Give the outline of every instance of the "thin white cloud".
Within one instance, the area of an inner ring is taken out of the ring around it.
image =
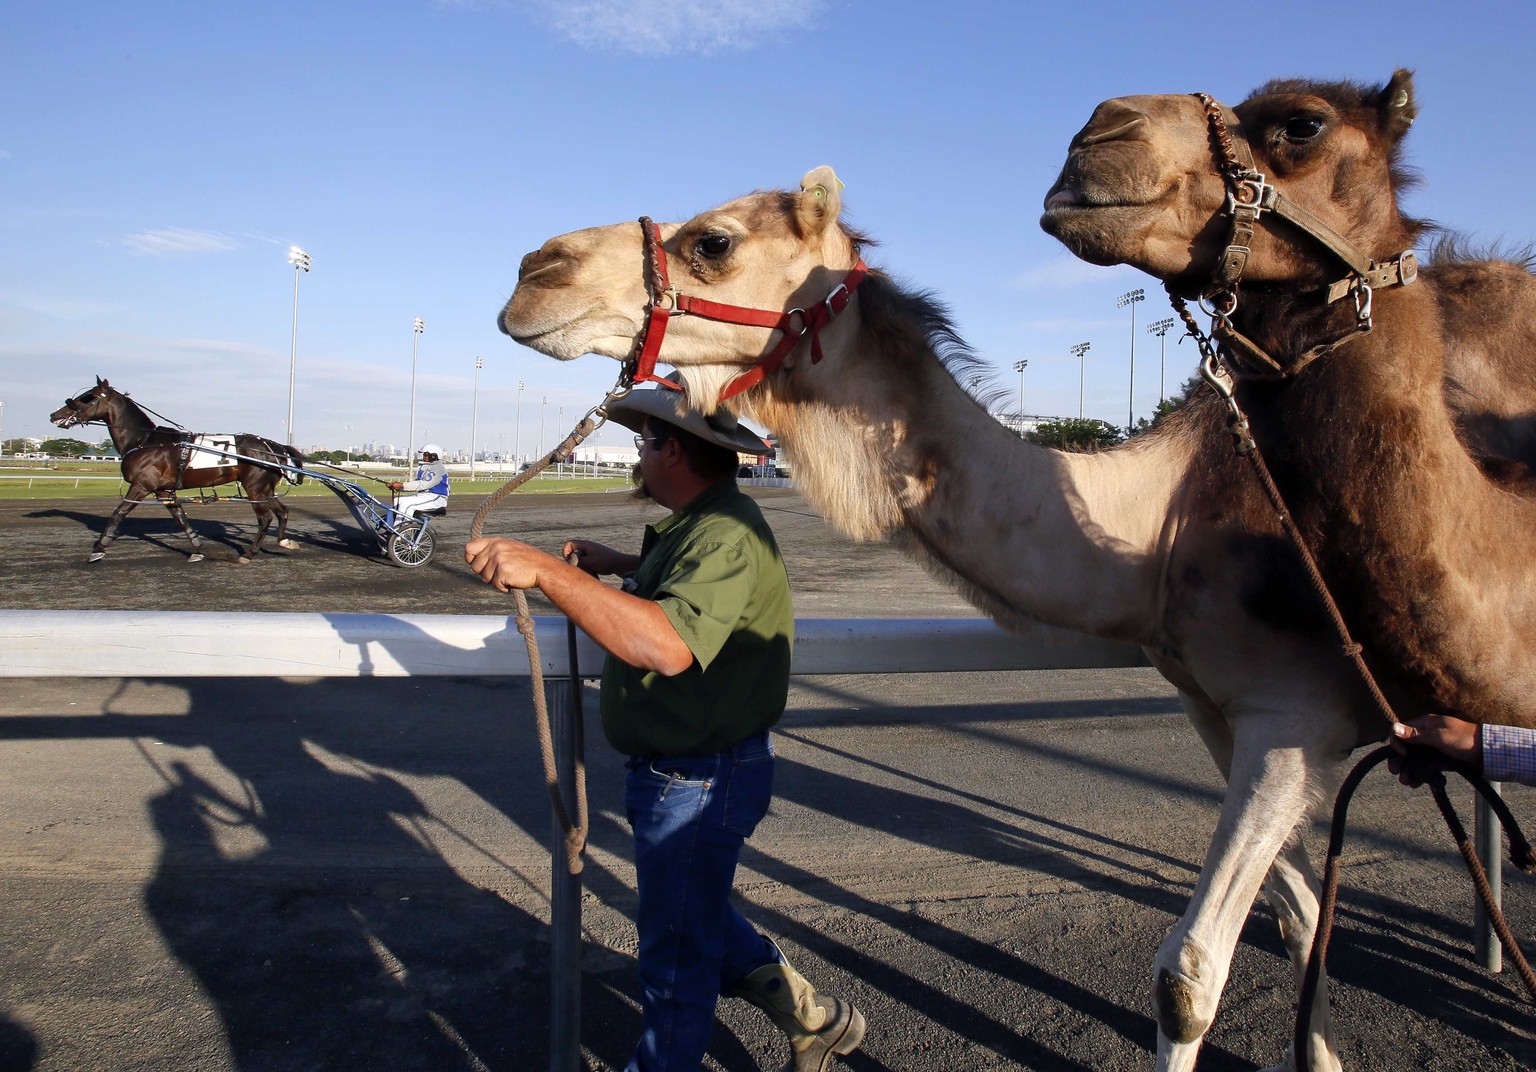
[[[13,153],[9,150],[0,147],[0,160],[8,160],[13,158]]]
[[[150,256],[188,256],[222,252],[238,248],[238,243],[230,237],[218,233],[180,228],[165,228],[137,233],[124,238],[123,242],[133,253]]]
[[[1009,286],[1013,289],[1024,290],[1073,288],[1110,282],[1118,278],[1133,275],[1142,277],[1142,273],[1126,265],[1104,267],[1091,264],[1068,254],[1064,254],[1028,269],[1010,279]]]
[[[533,12],[563,36],[581,46],[651,55],[748,50],[783,32],[808,26],[826,6],[826,0],[527,0]]]

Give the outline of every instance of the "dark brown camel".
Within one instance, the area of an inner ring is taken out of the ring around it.
[[[1536,644],[1528,627],[1536,612],[1536,500],[1531,496],[1532,432],[1536,417],[1536,287],[1524,264],[1460,258],[1447,247],[1417,276],[1406,257],[1426,229],[1399,209],[1401,140],[1418,112],[1410,73],[1399,70],[1384,86],[1274,81],[1233,109],[1190,95],[1128,97],[1104,102],[1072,143],[1062,173],[1047,196],[1042,226],[1081,257],[1099,264],[1129,263],[1161,279],[1178,295],[1205,300],[1258,443],[1353,629],[1405,716],[1427,708],[1481,721],[1536,726]],[[1165,1034],[1197,1040],[1214,1007],[1207,982],[1160,959],[1157,1011]],[[1207,489],[1191,507],[1209,518],[1233,517],[1230,503]],[[1336,1068],[1333,1056],[1313,1049],[1313,1068]],[[1180,573],[1201,584],[1201,563],[1191,559]]]
[[[1277,211],[1260,217],[1241,276],[1229,285],[1212,281],[1227,247],[1226,186],[1214,160],[1211,114],[1194,96],[1149,96],[1106,101],[1074,141],[1061,177],[1049,195],[1043,226],[1086,260],[1133,263],[1185,295],[1222,291],[1217,303],[1234,302],[1228,350],[1240,376],[1237,392],[1274,472],[1351,621],[1381,660],[1405,671],[1421,704],[1479,720],[1536,726],[1536,646],[1528,627],[1536,612],[1536,508],[1524,465],[1492,465],[1479,452],[1518,454],[1520,433],[1532,420],[1533,351],[1508,353],[1508,322],[1536,321],[1530,276],[1518,265],[1436,263],[1405,284],[1384,271],[1363,296],[1354,270],[1324,242]],[[1416,113],[1411,76],[1401,70],[1384,86],[1273,82],[1238,107],[1216,111],[1274,189],[1379,269],[1389,266],[1419,238],[1423,227],[1398,209],[1400,141]],[[1285,379],[1244,378],[1255,365],[1244,339],[1281,366]],[[1484,419],[1459,429],[1451,405],[1466,406],[1469,395],[1488,400]]]
[[[259,463],[265,459],[302,469],[303,455],[294,448],[249,433],[234,436],[234,453],[245,459],[217,465],[197,465],[201,449],[194,445],[196,435],[181,430],[157,426],[142,407],[98,377],[96,385],[67,400],[65,405],[50,415],[50,422],[64,429],[91,423],[104,423],[121,458],[121,472],[129,488],[92,549],[89,562],[101,562],[123,518],[139,504],[154,495],[169,509],[194,548],[188,561],[202,561],[201,544],[174,492],[181,489],[208,488],[239,481],[256,515],[259,525],[251,545],[238,559],[245,563],[257,554],[275,514],[278,520],[277,543],[291,550],[298,545],[286,538],[288,511],[275,492],[284,470]]]

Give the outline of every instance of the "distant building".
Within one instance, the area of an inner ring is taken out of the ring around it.
[[[995,420],[1018,436],[1023,437],[1032,432],[1042,423],[1061,421],[1066,419],[1058,416],[1000,412],[991,414]]]

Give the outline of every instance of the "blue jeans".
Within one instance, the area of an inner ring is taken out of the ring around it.
[[[704,756],[631,758],[626,765],[626,810],[634,835],[639,906],[637,914],[643,1033],[625,1072],[698,1072],[713,1031],[717,998],[752,971],[780,959],[776,950],[728,902],[742,845],[766,813],[771,799],[775,760],[768,733],[762,733],[726,751]]]

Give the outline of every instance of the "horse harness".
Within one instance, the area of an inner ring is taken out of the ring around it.
[[[807,309],[798,307],[783,311],[755,309],[721,303],[682,293],[671,285],[659,226],[648,217],[639,217],[643,243],[643,267],[649,300],[643,325],[623,369],[619,383],[626,387],[649,381],[670,389],[680,389],[676,383],[654,373],[668,323],[673,316],[692,315],[720,322],[780,330],[780,342],[752,368],[733,379],[719,395],[722,401],[749,389],[780,367],[805,336],[810,335],[812,364],[824,359],[819,337],[823,327],[846,309],[854,292],[870,272],[862,257],[822,301]]]
[[[1224,211],[1231,219],[1230,233],[1199,304],[1212,319],[1209,336],[1201,331],[1184,300],[1165,283],[1171,303],[1201,351],[1200,375],[1227,405],[1236,452],[1250,461],[1284,531],[1292,542],[1342,644],[1342,654],[1352,660],[1378,711],[1390,724],[1401,721],[1379,687],[1330,592],[1319,567],[1269,471],[1235,395],[1235,378],[1287,378],[1352,337],[1372,330],[1372,295],[1377,288],[1410,285],[1417,277],[1417,260],[1410,249],[1379,265],[1315,215],[1285,196],[1256,169],[1247,140],[1227,127],[1224,107],[1207,93],[1195,93],[1205,111],[1217,169],[1228,189]],[[1351,329],[1338,337],[1305,350],[1293,365],[1285,368],[1231,322],[1239,304],[1238,287],[1247,263],[1256,224],[1265,212],[1273,213],[1319,243],[1348,269],[1348,275],[1323,287],[1322,298],[1327,305],[1353,294],[1357,316]],[[1536,1002],[1536,978],[1497,904],[1485,870],[1446,793],[1444,770],[1459,772],[1492,807],[1510,840],[1510,860],[1524,872],[1536,871],[1536,856],[1502,798],[1470,767],[1423,747],[1411,749],[1405,766],[1420,784],[1428,785],[1465,862],[1490,921],[1507,949],[1530,995]],[[1335,801],[1317,925],[1298,1003],[1292,1049],[1299,1068],[1309,1060],[1311,1008],[1320,979],[1334,917],[1345,821],[1351,796],[1366,773],[1394,753],[1384,745],[1362,759],[1343,782]]]

